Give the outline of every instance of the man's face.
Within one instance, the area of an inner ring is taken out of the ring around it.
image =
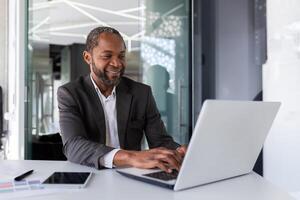
[[[115,34],[109,33],[101,33],[98,39],[98,45],[90,52],[84,52],[84,58],[89,64],[92,75],[100,81],[106,86],[114,86],[118,84],[121,78],[124,73],[126,65],[125,56],[125,48],[123,40],[119,36]]]

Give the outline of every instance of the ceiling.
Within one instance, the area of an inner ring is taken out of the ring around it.
[[[125,1],[115,0],[53,0],[31,0],[29,7],[29,39],[32,45],[37,45],[37,43],[67,45],[74,43],[84,43],[87,35],[92,28],[99,26],[111,26],[120,31],[126,41],[130,43],[128,48],[135,48],[137,44],[135,44],[144,33],[141,27],[146,18],[142,17],[145,6],[141,5],[141,0],[127,0]]]

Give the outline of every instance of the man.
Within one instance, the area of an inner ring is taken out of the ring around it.
[[[156,106],[150,87],[140,83],[138,83],[123,76],[126,65],[125,58],[126,47],[123,38],[117,30],[109,27],[98,27],[91,31],[88,36],[86,42],[86,49],[83,53],[84,60],[88,63],[91,72],[89,76],[81,77],[75,81],[62,86],[58,90],[58,102],[60,118],[60,124],[64,148],[62,149],[69,161],[97,168],[105,167],[110,168],[114,166],[131,166],[139,168],[153,168],[157,167],[167,172],[171,172],[174,169],[179,170],[184,155],[186,151],[186,147],[175,143],[167,133]],[[146,136],[150,150],[140,151],[143,134]]]

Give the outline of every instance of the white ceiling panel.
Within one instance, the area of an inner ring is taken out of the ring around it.
[[[139,38],[140,34],[141,26],[145,19],[139,14],[143,11],[144,7],[140,5],[141,0],[128,0],[124,1],[116,0],[54,0],[50,1],[42,0],[31,0],[29,4],[29,39],[33,42],[41,42],[45,43],[66,45],[74,43],[85,43],[85,38],[90,30],[98,26],[111,26],[119,30],[123,35],[126,40],[135,40]]]

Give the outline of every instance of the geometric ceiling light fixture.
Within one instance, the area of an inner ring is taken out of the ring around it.
[[[140,0],[131,0],[131,7],[134,3],[135,7],[128,8],[128,3],[123,3],[126,1],[110,0],[110,5],[114,5],[114,2],[118,3],[119,9],[117,10],[110,9],[91,4],[92,2],[97,3],[97,1],[81,0],[71,1],[73,0],[61,0],[43,1],[31,0],[33,3],[29,10],[33,17],[33,27],[29,29],[29,39],[31,40],[55,44],[68,45],[72,43],[85,43],[86,35],[91,29],[97,26],[113,26],[118,29],[128,44],[128,50],[136,49],[137,47],[132,46],[132,41],[139,42],[145,34],[144,28],[147,16],[147,22],[152,28],[151,32],[157,37],[174,36],[178,36],[180,33],[181,21],[178,16],[169,16],[175,11],[183,7],[183,4],[179,4],[162,15],[160,14],[152,20],[149,20],[149,15],[145,15],[146,6],[142,5],[139,5]],[[157,22],[160,22],[158,30],[155,30]],[[48,10],[49,16],[43,19]],[[123,10],[119,8],[123,6]]]
[[[29,29],[29,38],[35,40],[46,42],[50,36],[50,41],[54,43],[57,41],[62,43],[67,44],[75,42],[84,44],[87,32],[93,27],[100,26],[120,26],[125,27],[130,25],[130,30],[134,30],[139,31],[140,24],[146,19],[136,15],[130,13],[144,10],[147,7],[141,6],[130,8],[126,8],[118,11],[107,9],[102,8],[98,6],[92,5],[87,4],[88,1],[82,1],[83,3],[66,0],[55,0],[43,2],[33,3],[32,7],[29,8],[29,12],[31,12],[33,16],[45,15],[44,9],[48,9],[51,15],[51,12],[55,17],[60,15],[62,13],[55,13],[58,8],[62,9],[63,6],[67,6],[74,9],[79,13],[93,21],[91,22],[87,22],[83,20],[74,20],[68,15],[70,11],[66,8],[60,21],[56,19],[54,23],[51,16],[41,22],[37,22],[33,27]],[[113,15],[119,17],[121,21],[113,21],[109,22],[107,21],[101,20],[101,15],[107,18],[108,14]],[[128,34],[121,30],[120,32],[125,40],[135,40],[137,35],[141,35],[138,33],[134,33],[132,39],[130,37]],[[60,39],[56,40],[58,36],[59,37],[65,37],[65,39]],[[97,11],[97,13],[93,14],[89,11]],[[66,20],[67,17],[71,18],[70,20]],[[33,32],[36,36],[32,37]],[[65,21],[68,23],[61,23]],[[125,28],[119,28],[120,30]],[[123,19],[127,19],[126,21]],[[42,25],[49,25],[45,26]]]

